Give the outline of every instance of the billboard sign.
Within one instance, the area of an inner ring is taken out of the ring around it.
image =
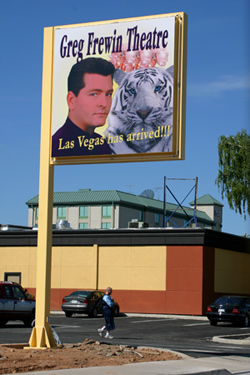
[[[129,162],[185,159],[185,113],[187,16],[183,13],[172,14],[64,26],[53,27],[53,76],[51,80],[52,99],[51,118],[51,164],[69,164]]]

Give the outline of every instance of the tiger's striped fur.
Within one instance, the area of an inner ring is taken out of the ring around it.
[[[128,73],[118,70],[114,73],[114,79],[119,86],[116,91],[113,100],[108,120],[108,125],[105,134],[113,153],[118,154],[158,152],[172,152],[172,146],[173,108],[173,66],[166,70],[159,68],[148,68],[136,70]],[[135,136],[131,140],[131,135],[137,133],[153,134],[152,130],[155,134],[158,128],[166,125],[169,126],[168,136],[160,137],[148,137],[141,139]]]

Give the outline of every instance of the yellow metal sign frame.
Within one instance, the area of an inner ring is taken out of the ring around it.
[[[103,25],[105,31],[105,25],[114,24],[114,25],[133,21],[150,20],[164,18],[175,17],[175,34],[174,77],[174,100],[173,127],[174,131],[173,136],[173,147],[172,152],[155,152],[124,154],[100,155],[91,155],[63,157],[50,157],[50,163],[54,165],[87,164],[110,163],[135,162],[157,161],[170,160],[185,160],[185,143],[186,99],[186,76],[187,54],[187,15],[183,12],[125,19],[120,19],[107,21],[61,26],[51,28],[54,37],[57,30],[66,29],[64,30],[84,27],[88,27],[92,26]],[[48,77],[48,82],[51,82],[51,92],[53,89],[53,68],[52,70],[52,76]],[[53,49],[54,43],[50,44],[45,41],[48,49]]]

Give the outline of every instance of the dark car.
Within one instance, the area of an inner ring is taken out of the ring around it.
[[[35,298],[31,295],[18,284],[13,282],[8,282],[0,281],[0,327],[5,325],[9,320],[19,320],[23,321],[25,325],[30,327],[32,322],[35,318]]]
[[[71,317],[73,313],[74,314],[86,314],[90,317],[97,317],[98,314],[102,314],[102,298],[105,294],[104,292],[96,290],[95,291],[81,290],[83,291],[75,291],[68,296],[64,297],[62,301],[62,305],[61,307],[67,317]],[[114,304],[114,315],[117,316],[119,315],[119,306],[116,301]]]
[[[242,296],[222,296],[213,303],[208,306],[206,314],[209,320],[211,325],[215,325],[219,322],[229,322],[235,324],[240,324],[246,327],[250,326],[249,325],[250,307],[250,297]]]

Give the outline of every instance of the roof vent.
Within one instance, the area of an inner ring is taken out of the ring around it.
[[[136,220],[137,221],[131,220],[133,221],[128,222],[128,228],[136,228],[140,229],[141,228],[148,228],[148,223],[146,223]]]
[[[71,229],[70,224],[67,220],[59,220],[56,224],[56,229],[59,230]]]

